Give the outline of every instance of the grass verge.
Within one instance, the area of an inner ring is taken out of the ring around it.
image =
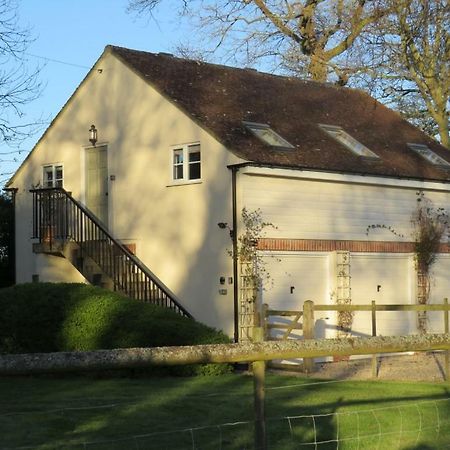
[[[253,412],[252,377],[243,375],[228,375],[216,377],[185,378],[113,379],[92,379],[80,377],[59,379],[39,378],[0,378],[0,449],[30,448],[37,449],[71,448],[104,449],[228,449],[253,449]],[[351,381],[347,382],[329,382],[270,374],[266,379],[268,448],[287,450],[297,448],[338,449],[426,449],[443,448],[450,443],[450,384]]]

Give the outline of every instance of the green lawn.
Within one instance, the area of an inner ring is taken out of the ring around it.
[[[253,449],[253,413],[252,378],[244,375],[230,375],[221,377],[124,379],[92,379],[80,377],[59,379],[39,378],[0,378],[0,449],[30,448],[37,449],[63,448],[68,449],[173,449],[224,450]],[[379,382],[326,382],[287,376],[269,374],[267,378],[267,424],[269,448],[282,450],[299,449],[400,449],[405,450],[450,448],[450,384]]]

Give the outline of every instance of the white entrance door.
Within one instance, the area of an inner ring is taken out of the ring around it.
[[[108,226],[108,180],[107,157],[107,146],[100,146],[98,147],[90,148],[86,150],[86,205],[91,212],[105,225]]]
[[[411,304],[414,285],[412,265],[412,256],[400,254],[364,254],[352,253],[350,260],[351,288],[352,304],[370,304],[372,300],[379,304]],[[382,336],[409,334],[414,331],[415,319],[414,313],[401,311],[397,312],[387,311],[389,312],[377,312],[376,316],[377,322],[377,334]],[[356,336],[367,337],[372,335],[371,312],[355,312],[352,329],[352,334]]]

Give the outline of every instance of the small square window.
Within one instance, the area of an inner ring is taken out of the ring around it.
[[[272,147],[280,149],[292,149],[295,147],[274,131],[269,125],[249,122],[243,122],[244,125],[249,131],[266,144]]]
[[[408,143],[407,146],[412,150],[418,154],[432,164],[437,166],[446,167],[450,167],[450,163],[435,153],[427,146],[422,144]]]
[[[177,147],[172,149],[172,179],[175,181],[193,181],[201,179],[201,152],[199,143],[195,143]]]
[[[43,167],[43,187],[46,188],[63,187],[63,166],[59,164],[60,165],[47,165]]]
[[[319,127],[338,142],[357,155],[365,158],[369,158],[378,159],[379,157],[373,152],[364,145],[358,141],[340,127],[331,125],[319,124]]]

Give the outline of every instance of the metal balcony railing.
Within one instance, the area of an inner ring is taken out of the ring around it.
[[[91,212],[62,188],[31,189],[33,200],[33,238],[38,239],[40,243],[47,243],[50,249],[58,243],[69,241],[75,242],[78,246],[80,259],[88,255],[113,282],[115,290],[119,291],[131,298],[169,308],[184,316],[191,317],[190,313],[184,308],[166,286],[134,255],[125,247],[112,237],[108,231]]]

